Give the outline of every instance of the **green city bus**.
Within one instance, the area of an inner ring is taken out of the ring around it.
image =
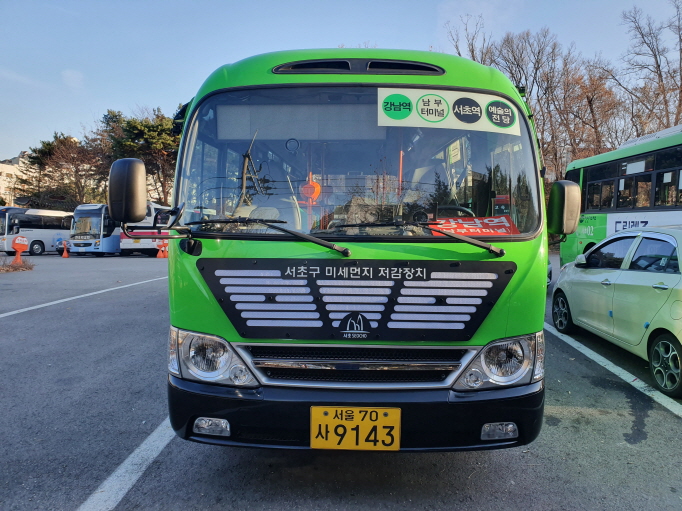
[[[175,119],[183,125],[169,229],[169,284],[170,318],[168,395],[171,425],[181,438],[217,445],[309,449],[434,451],[505,448],[530,443],[540,433],[544,403],[544,315],[546,298],[547,232],[563,234],[576,229],[579,206],[579,186],[566,181],[555,184],[546,220],[540,178],[541,163],[530,111],[516,87],[498,71],[458,57],[429,52],[364,49],[281,51],[257,56],[218,68]],[[125,224],[140,220],[146,207],[145,166],[139,159],[123,159],[112,164],[109,186],[109,208],[131,238],[136,234]]]
[[[679,178],[682,167],[682,128],[678,126],[628,141],[614,151],[571,162],[567,167],[566,179],[580,184],[582,197],[581,214],[577,231],[560,244],[561,265],[574,261],[578,254],[583,254],[611,234],[630,228],[670,225],[682,223],[682,183]]]

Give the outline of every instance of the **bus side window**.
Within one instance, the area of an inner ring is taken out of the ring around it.
[[[634,203],[633,197],[632,190],[634,183],[634,178],[622,178],[618,180],[618,191],[617,208],[632,208]]]
[[[62,229],[62,217],[53,217],[43,216],[43,229]]]

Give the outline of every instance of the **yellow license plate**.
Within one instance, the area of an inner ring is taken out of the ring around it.
[[[141,241],[142,240],[136,239],[135,240],[134,238],[133,243],[138,243],[138,245]]]
[[[339,407],[328,407],[312,406],[311,411],[311,431],[310,436],[311,448],[318,449],[365,450],[392,450],[396,451],[400,449],[400,438],[401,408]]]

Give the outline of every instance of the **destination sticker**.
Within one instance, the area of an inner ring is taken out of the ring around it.
[[[457,119],[465,123],[470,124],[478,122],[482,116],[482,109],[478,102],[471,98],[467,97],[461,97],[453,104],[453,112]]]
[[[382,106],[383,113],[388,117],[395,120],[402,120],[409,116],[413,112],[412,102],[409,98],[401,94],[392,94],[383,100],[381,104]]]
[[[487,236],[508,235],[521,234],[513,222],[509,214],[489,217],[463,217],[444,219],[439,219],[439,225],[433,226],[441,230],[447,232],[464,235]],[[435,231],[433,234],[437,236],[442,236],[444,235]]]
[[[434,123],[443,121],[449,115],[449,107],[447,101],[441,96],[434,94],[428,94],[421,97],[417,102],[417,111],[420,117],[428,122]]]
[[[513,104],[494,95],[470,92],[415,89],[378,88],[378,126],[431,127],[480,131],[509,134],[520,136],[519,111]]]
[[[505,102],[497,100],[489,103],[486,107],[486,115],[489,121],[495,125],[502,128],[508,128],[514,125],[516,118],[513,108]]]

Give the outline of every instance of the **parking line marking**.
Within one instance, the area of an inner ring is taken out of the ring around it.
[[[559,332],[552,326],[544,322],[544,328],[552,334],[586,356],[611,372],[644,394],[648,396],[680,418],[682,418],[682,405],[675,400],[665,395],[636,377],[580,343],[571,337]]]
[[[130,284],[102,290],[72,297],[54,301],[43,304],[25,308],[5,313],[0,314],[0,318],[2,318],[13,315],[33,310],[58,304],[78,299],[103,293],[116,290],[130,287],[151,282],[169,278],[167,276],[163,277],[147,280]]]
[[[133,486],[148,467],[174,437],[175,433],[170,425],[170,419],[167,417],[145,441],[137,447],[134,451],[90,496],[78,509],[78,511],[102,511],[114,509]]]

